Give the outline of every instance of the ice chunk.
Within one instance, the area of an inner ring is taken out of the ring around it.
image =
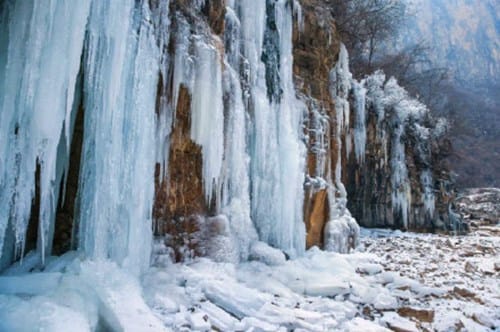
[[[67,331],[70,326],[72,331],[77,332],[89,332],[94,330],[92,325],[84,315],[66,306],[57,304],[44,297],[38,297],[23,299],[15,297],[0,295],[0,330],[5,331],[32,331],[35,327],[38,330],[61,332]]]
[[[415,323],[406,318],[399,316],[397,313],[393,312],[385,312],[380,320],[385,323],[386,323],[388,327],[394,330],[398,330],[410,332],[417,332],[420,330],[416,327]]]
[[[212,326],[217,328],[222,331],[234,330],[236,325],[239,323],[239,320],[234,317],[227,312],[216,305],[210,302],[204,302],[200,304],[200,309],[208,315],[210,322]]]
[[[282,265],[286,262],[286,258],[284,254],[281,250],[271,247],[265,243],[260,241],[256,241],[251,247],[250,256],[250,260],[259,261],[271,266]]]
[[[2,272],[3,275],[17,275],[27,273],[32,271],[42,266],[42,261],[40,253],[35,251],[30,251],[23,259],[13,264]]]
[[[385,291],[384,292],[380,292],[376,297],[373,304],[376,309],[383,310],[393,309],[397,308],[398,304],[398,302],[396,298],[389,294],[389,292]]]
[[[379,264],[371,263],[365,263],[357,266],[357,271],[370,275],[372,275],[380,273],[383,271],[383,267]]]
[[[344,215],[336,219],[331,220],[326,224],[324,232],[325,238],[325,250],[338,252],[342,253],[346,253],[355,248],[358,242],[359,234],[359,227],[354,219],[348,215]]]
[[[209,331],[211,327],[211,325],[208,319],[208,316],[202,312],[194,312],[189,315],[189,319],[191,327],[191,329],[198,331]]]
[[[15,276],[0,276],[0,294],[15,294],[34,295],[43,294],[54,290],[60,284],[62,275],[61,273],[47,273],[34,273]]]
[[[115,330],[146,331],[167,331],[162,323],[153,313],[144,301],[140,285],[137,279],[120,269],[114,264],[106,262],[85,262],[81,264],[80,277],[94,289],[99,301],[99,315],[105,321],[106,325]]]
[[[360,317],[357,317],[352,320],[348,322],[344,325],[345,330],[351,332],[365,331],[376,332],[388,332],[392,330],[390,330],[374,323],[374,322],[367,320],[364,319]]]
[[[202,288],[208,300],[222,308],[227,312],[241,319],[247,316],[255,316],[258,311],[265,303],[264,298],[257,292],[242,285],[234,284],[229,285],[226,283],[219,281],[215,281],[207,284]]]

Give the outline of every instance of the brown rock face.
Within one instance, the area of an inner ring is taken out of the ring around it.
[[[308,220],[306,220],[307,235],[306,236],[306,243],[307,249],[315,245],[322,245],[324,241],[324,226],[327,220],[329,214],[328,207],[328,202],[327,191],[323,189],[311,194],[313,195],[313,197],[306,199],[306,204],[310,204],[312,206],[306,206],[305,210],[308,212]]]
[[[308,177],[314,179],[324,178],[333,174],[338,154],[338,149],[334,133],[336,115],[334,102],[330,94],[330,71],[337,61],[340,44],[333,18],[328,10],[323,7],[325,2],[316,0],[301,1],[304,25],[300,28],[295,23],[293,38],[294,71],[298,92],[308,105],[309,113],[306,135],[310,137],[308,144]],[[154,206],[155,234],[169,234],[170,245],[175,248],[187,247],[195,252],[200,251],[196,242],[204,228],[200,217],[212,214],[210,202],[205,201],[202,177],[202,149],[190,139],[190,119],[191,97],[186,87],[181,87],[173,128],[170,137],[169,159],[167,167],[168,178],[163,178],[158,164],[156,175],[156,197]],[[187,0],[171,1],[170,8],[173,30],[171,35],[175,35],[176,21],[176,13],[180,13],[195,30],[203,29],[208,33],[223,36],[225,26],[226,0],[207,1],[201,10],[201,15],[194,12],[192,2]],[[325,187],[309,181],[306,185],[304,212],[307,231],[307,246],[323,245],[323,234],[325,225],[329,217],[328,193]],[[160,83],[159,90],[167,99],[171,99],[171,78],[166,78]],[[318,135],[312,135],[308,132],[317,126],[318,121],[324,122],[324,131]],[[222,55],[224,47],[215,37],[214,44]],[[171,41],[170,52],[176,52]],[[176,254],[178,260],[182,258],[179,250]],[[325,145],[319,148],[320,143]]]
[[[155,177],[155,200],[153,210],[153,215],[155,222],[155,235],[166,235],[167,245],[175,250],[175,260],[184,260],[186,254],[196,256],[204,254],[200,237],[203,237],[205,217],[213,212],[211,202],[206,202],[202,174],[202,148],[193,141],[190,136],[191,124],[191,102],[192,98],[189,91],[185,86],[181,84],[179,92],[172,131],[169,137],[168,163],[165,174],[169,176],[164,176],[161,165],[157,165]],[[207,1],[205,5],[201,10],[202,17],[193,11],[193,2],[185,0],[171,1],[172,24],[173,30],[169,48],[172,55],[175,51],[173,44],[177,27],[177,15],[181,14],[191,25],[198,25],[215,34],[220,34],[224,33],[225,0]],[[172,71],[166,79],[161,77],[158,89],[157,113],[160,113],[162,98],[172,102]],[[223,44],[214,39],[217,48],[222,54],[224,51]],[[175,66],[171,62],[170,67]]]
[[[329,111],[331,115],[335,115],[335,110],[333,101],[329,91],[330,81],[329,72],[335,65],[337,61],[340,47],[340,39],[337,33],[334,20],[329,10],[325,8],[325,2],[316,0],[305,0],[301,1],[303,16],[303,28],[299,27],[297,23],[295,24],[293,38],[294,73],[296,76],[296,84],[300,92],[307,96],[313,98]]]
[[[225,24],[226,2],[225,0],[213,0],[209,1],[206,1],[205,7],[203,11],[205,15],[208,19],[208,22],[212,30],[215,34],[220,35],[224,32]]]
[[[202,178],[202,155],[201,148],[190,139],[190,120],[191,96],[185,87],[181,85],[176,112],[175,125],[171,134],[168,168],[168,177],[162,178],[160,171],[160,165],[157,165],[156,174],[156,196],[153,213],[156,224],[156,234],[170,234],[172,243],[170,247],[179,248],[185,245],[191,249],[195,250],[194,235],[199,229],[199,215],[207,215],[208,209],[204,197]],[[182,259],[180,252],[176,252],[176,259]]]
[[[325,6],[323,1],[309,0],[301,2],[303,13],[303,27],[295,25],[293,37],[294,74],[298,93],[306,103],[309,110],[305,128],[305,133],[308,138],[307,145],[308,150],[307,161],[307,179],[313,179],[325,178],[329,174],[333,174],[338,154],[338,148],[334,138],[336,125],[335,105],[330,92],[330,70],[334,67],[337,60],[340,47],[340,43],[333,18]],[[304,216],[307,231],[306,244],[308,248],[314,245],[323,246],[323,233],[325,225],[329,218],[328,194],[326,188],[311,181],[307,180],[305,191]],[[313,129],[318,127],[319,122],[324,130],[319,133]]]

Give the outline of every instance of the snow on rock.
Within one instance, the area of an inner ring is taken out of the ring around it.
[[[500,239],[498,226],[483,225],[467,236],[450,236],[427,234],[419,234],[385,230],[363,230],[360,250],[377,255],[384,271],[373,276],[381,284],[400,302],[397,311],[400,315],[418,323],[418,327],[440,331],[456,330],[462,328],[468,331],[487,331],[500,325],[500,298],[494,294],[499,294],[500,288],[498,283],[499,271],[494,269],[494,262],[499,262]],[[393,313],[388,316],[384,312],[384,317],[394,318]],[[397,322],[403,322],[397,317]]]
[[[397,313],[393,312],[385,312],[381,318],[381,322],[385,323],[390,329],[402,332],[417,332],[419,331],[416,326],[415,323],[409,320],[398,315]]]
[[[466,190],[460,193],[455,203],[458,211],[468,222],[470,226],[477,228],[477,226],[482,224],[491,225],[497,224],[500,220],[500,189],[496,188],[475,188]]]
[[[364,331],[369,332],[387,332],[392,331],[379,325],[369,320],[364,319],[359,317],[356,318],[344,324],[344,327],[345,331],[352,332]]]
[[[246,330],[250,329],[268,331],[293,330],[317,331],[334,330],[357,331],[385,331],[389,328],[404,331],[436,330],[447,331],[463,325],[467,330],[485,331],[500,324],[498,310],[500,303],[492,294],[498,294],[497,275],[478,269],[468,274],[464,268],[464,258],[478,266],[496,259],[498,237],[487,238],[475,235],[461,237],[408,233],[399,231],[362,229],[361,247],[349,254],[322,251],[315,247],[308,250],[303,257],[282,261],[278,266],[261,259],[238,264],[218,263],[205,259],[197,259],[187,265],[173,264],[151,269],[143,280],[146,301],[166,326],[175,330],[184,325],[194,329],[193,324],[207,324],[222,330]],[[268,248],[257,242],[254,246],[266,253],[258,255],[269,258]],[[190,321],[192,313],[196,313],[197,322]],[[462,255],[470,250],[473,254]]]

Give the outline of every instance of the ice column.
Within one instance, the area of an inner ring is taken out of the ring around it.
[[[236,237],[239,249],[240,258],[244,260],[248,258],[250,244],[257,240],[258,236],[251,219],[250,208],[250,188],[249,159],[247,143],[247,115],[243,100],[243,95],[240,78],[238,74],[240,63],[240,34],[241,30],[240,21],[231,7],[227,7],[225,36],[226,58],[224,77],[224,91],[226,103],[227,125],[225,139],[225,164],[222,206],[222,212],[230,217],[230,226],[232,233]]]
[[[432,172],[428,169],[424,169],[420,175],[421,184],[423,189],[422,201],[424,205],[425,211],[427,212],[428,216],[432,218],[434,216],[435,204],[434,186]]]
[[[281,193],[283,201],[282,210],[282,219],[286,225],[279,232],[283,232],[281,242],[285,243],[289,242],[293,248],[292,253],[299,254],[305,250],[305,225],[303,221],[303,212],[305,169],[306,149],[303,142],[302,125],[306,108],[305,104],[296,97],[293,76],[293,48],[292,41],[294,12],[301,13],[300,5],[296,2],[282,1],[278,2],[276,8],[277,27],[280,32],[280,54],[281,58],[280,73],[283,96],[278,113],[279,132],[278,142],[280,159]]]
[[[220,178],[223,158],[224,140],[224,115],[223,102],[221,56],[213,45],[204,42],[201,38],[195,41],[195,52],[196,60],[194,80],[192,91],[191,124],[191,138],[202,147],[203,163],[203,175],[205,194],[207,202],[211,202],[213,191],[219,192]]]
[[[328,195],[330,211],[330,219],[325,226],[324,234],[325,236],[325,249],[329,251],[344,252],[348,252],[350,248],[355,247],[357,243],[359,235],[359,227],[356,222],[347,209],[347,192],[341,180],[342,167],[342,135],[347,132],[349,127],[350,107],[348,100],[349,95],[352,85],[352,75],[349,70],[348,53],[343,43],[340,48],[339,59],[336,65],[330,72],[330,92],[335,101],[336,109],[336,125],[335,138],[337,146],[337,159],[334,174],[328,174],[328,182],[332,184],[328,189]]]
[[[159,64],[159,57],[148,7],[132,0],[122,1],[93,1],[88,29],[88,52],[85,59],[85,136],[82,160],[82,176],[86,180],[80,182],[80,245],[89,257],[97,259],[111,258],[136,273],[148,265],[151,246],[151,213],[154,192],[155,136],[155,106]]]
[[[245,99],[252,115],[250,126],[250,147],[249,152],[251,160],[250,166],[252,190],[251,214],[261,240],[281,249],[293,256],[303,253],[305,245],[305,229],[302,216],[305,149],[301,139],[301,124],[304,107],[296,98],[292,78],[292,47],[291,43],[293,23],[293,9],[289,1],[277,1],[274,5],[274,11],[267,8],[270,15],[275,15],[279,41],[279,57],[269,57],[267,61],[279,61],[279,63],[264,63],[262,59],[264,39],[264,34],[268,20],[266,13],[266,1],[262,0],[255,1],[245,0],[238,2],[236,10],[241,23],[241,52],[244,58],[243,64],[242,79],[248,86],[248,95]],[[280,78],[272,82],[278,82],[279,86],[268,86],[266,79],[266,70],[280,70],[271,74],[267,71],[267,77]],[[281,92],[281,96],[271,102],[268,97],[268,91],[270,89]]]
[[[354,144],[354,149],[356,158],[359,163],[363,163],[365,159],[366,139],[367,139],[366,132],[366,95],[367,91],[365,87],[365,82],[363,79],[361,82],[353,81],[352,85],[354,98],[354,111],[355,115],[353,132]]]
[[[408,172],[406,160],[405,145],[406,128],[409,122],[422,118],[424,114],[428,112],[427,108],[422,104],[416,100],[409,97],[407,91],[400,87],[395,79],[391,77],[384,86],[384,92],[383,103],[391,115],[390,119],[392,131],[390,159],[391,171],[392,201],[392,208],[394,213],[399,213],[404,227],[408,227],[408,221],[412,198]]]

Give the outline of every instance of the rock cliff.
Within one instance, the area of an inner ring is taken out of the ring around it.
[[[419,230],[451,229],[454,222],[449,220],[452,182],[440,158],[446,153],[446,142],[440,139],[445,123],[433,120],[425,106],[412,99],[394,80],[378,73],[357,82],[350,73],[347,53],[337,33],[334,20],[324,0],[213,1],[177,0],[129,1],[109,4],[88,0],[73,8],[64,2],[55,7],[64,15],[10,1],[1,9],[1,49],[6,51],[0,62],[2,137],[0,148],[0,242],[2,267],[23,256],[26,250],[36,249],[43,263],[45,256],[78,248],[91,258],[108,258],[137,272],[147,265],[153,235],[161,237],[177,261],[201,255],[220,260],[247,260],[272,245],[291,257],[301,256],[308,247],[317,246],[332,251],[347,252],[357,244],[359,229],[353,215],[361,225]],[[72,24],[71,39],[56,35],[62,29],[42,30],[37,28],[49,17],[57,27]],[[34,56],[25,61],[26,71],[43,75],[25,75],[16,62],[20,55],[13,43]],[[55,63],[60,48],[71,50],[61,69]],[[31,12],[36,13],[30,24],[19,26]],[[38,41],[47,38],[46,47]]]
[[[306,231],[306,247],[325,246],[325,226],[331,220],[344,215],[347,211],[331,211],[342,209],[343,181],[347,190],[347,206],[361,225],[372,227],[390,227],[423,231],[452,229],[451,222],[448,218],[448,206],[453,196],[448,168],[440,162],[446,149],[447,142],[441,138],[444,122],[435,126],[427,110],[418,118],[395,121],[391,104],[385,112],[377,113],[376,106],[356,99],[355,84],[365,84],[357,82],[343,91],[345,99],[339,98],[332,75],[340,58],[341,40],[336,32],[335,23],[323,0],[300,1],[300,11],[293,24],[293,80],[298,98],[304,102],[306,109],[303,120],[303,139],[307,148],[303,208]],[[189,137],[190,125],[191,95],[187,88],[180,87],[170,143],[167,177],[162,179],[158,165],[155,207],[156,228],[157,234],[169,234],[167,242],[178,248],[186,245],[196,252],[204,216],[218,214],[221,202],[214,198],[209,203],[203,194],[202,149]],[[179,33],[179,22],[186,19],[192,30],[200,29],[211,38],[211,42],[217,50],[223,65],[235,47],[244,45],[232,45],[230,39],[236,28],[233,17],[239,6],[228,7],[222,2],[207,2],[197,13],[189,2],[173,1],[170,6],[173,28],[170,41],[169,52],[176,53],[175,43]],[[265,46],[261,60],[266,64],[266,78],[269,99],[280,98],[280,92],[268,88],[279,86],[280,74],[272,68],[280,58],[279,49]],[[271,2],[266,5],[267,27],[264,33],[264,44],[275,45],[279,42],[274,19],[268,19],[275,10]],[[394,185],[396,166],[391,160],[399,157],[398,162],[406,165],[405,178]],[[357,153],[352,147],[360,143],[354,141],[360,130],[364,130],[365,150]],[[166,77],[165,98],[172,98],[174,87],[172,77]],[[345,248],[355,245],[355,228],[351,229],[346,225],[344,231],[352,237]],[[385,77],[372,77],[366,80],[382,79],[374,93],[384,94]],[[366,116],[359,120],[359,102],[364,102]],[[171,56],[171,74],[176,70],[175,56]],[[253,105],[249,104],[246,109],[250,118]],[[401,156],[396,156],[395,148],[401,149]],[[224,105],[226,113],[230,107],[227,100]],[[396,186],[404,186],[406,191],[402,192]],[[348,64],[342,64],[344,70],[348,70]],[[178,249],[176,256],[179,260],[181,255]],[[401,210],[396,204],[404,204]],[[402,144],[394,147],[396,141]]]

